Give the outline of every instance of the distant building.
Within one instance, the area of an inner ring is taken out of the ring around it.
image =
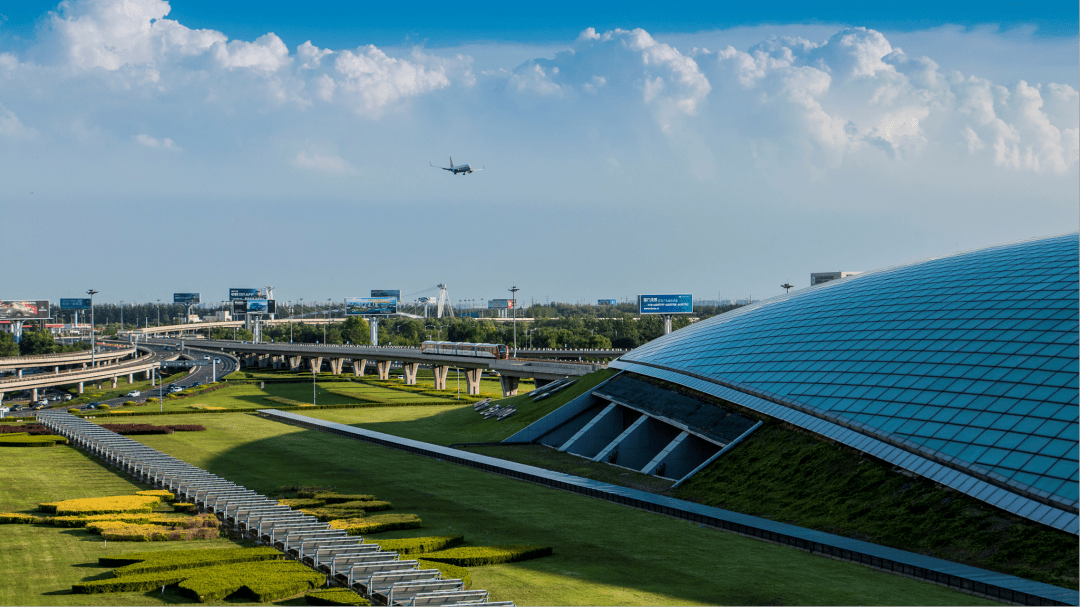
[[[209,317],[209,320],[215,322],[224,322],[232,320],[232,315],[230,311],[221,310],[223,311],[217,311]]]
[[[845,272],[841,271],[839,272],[832,272],[812,273],[810,285],[812,286],[823,283],[843,278],[861,273],[859,272]]]

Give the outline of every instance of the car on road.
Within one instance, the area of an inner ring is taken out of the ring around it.
[[[62,398],[63,401],[69,401],[73,399],[74,398],[73,395],[69,394],[65,394]]]
[[[215,358],[213,362],[216,364],[222,362],[220,358]]]
[[[205,360],[209,360],[212,358],[208,355],[204,355],[203,359]]]
[[[141,394],[141,392],[137,390],[128,392],[126,396],[131,397],[139,397]]]
[[[93,410],[97,408],[98,406],[102,404],[103,403],[97,402],[91,402],[86,405],[85,408],[89,410]]]

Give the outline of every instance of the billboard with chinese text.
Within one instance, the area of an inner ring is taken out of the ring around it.
[[[666,294],[664,295],[639,295],[639,314],[689,314],[693,312],[692,294]]]
[[[229,301],[256,299],[261,297],[261,292],[259,289],[241,288],[230,288],[229,293]]]
[[[76,310],[89,309],[91,306],[91,298],[60,298],[60,310]]]
[[[201,301],[201,293],[174,293],[173,298],[175,304],[181,304],[188,305],[199,304]]]
[[[345,298],[344,302],[346,315],[392,315],[397,313],[397,306],[398,302],[397,298],[391,297],[385,298]]]

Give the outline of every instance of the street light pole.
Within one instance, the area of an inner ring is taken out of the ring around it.
[[[123,317],[123,307],[124,301],[120,299],[120,328],[121,332],[124,328]]]
[[[161,301],[159,298],[157,301],[157,326],[160,326],[161,322],[160,317],[161,305]]]
[[[96,366],[96,343],[94,335],[94,319],[93,296],[99,292],[90,288],[86,293],[90,295],[91,305],[91,329],[90,336],[91,338],[92,368]]]
[[[514,344],[514,358],[517,358],[516,328],[516,312],[517,308],[516,303],[516,294],[520,289],[515,286],[511,287],[513,288],[508,289],[512,294],[512,304],[513,322]]]

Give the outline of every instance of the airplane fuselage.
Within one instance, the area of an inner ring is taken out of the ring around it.
[[[450,169],[455,175],[459,173],[471,173],[473,172],[469,164],[464,164],[466,165],[461,165],[454,167]]]

